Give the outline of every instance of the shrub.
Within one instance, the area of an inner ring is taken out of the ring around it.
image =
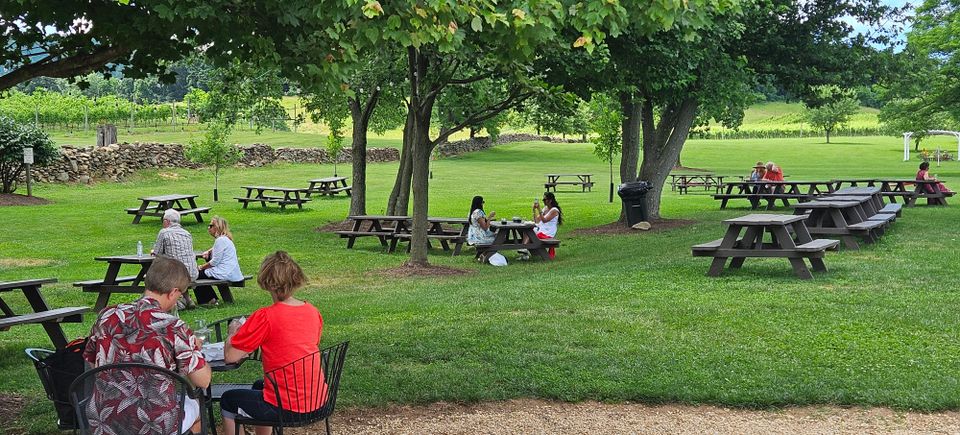
[[[13,193],[17,187],[17,181],[25,169],[23,162],[23,149],[28,148],[33,148],[34,160],[35,164],[43,166],[54,162],[59,155],[59,150],[44,132],[38,128],[25,124],[19,124],[8,117],[0,116],[0,183],[2,183],[2,193]]]

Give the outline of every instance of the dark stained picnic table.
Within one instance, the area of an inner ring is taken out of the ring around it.
[[[193,214],[198,222],[203,222],[202,213],[209,213],[210,207],[199,207],[196,203],[196,199],[198,195],[173,194],[153,196],[140,197],[141,205],[138,207],[126,209],[127,213],[134,215],[133,224],[138,224],[143,216],[162,217],[167,209],[172,209],[177,211],[181,216],[189,214]],[[182,202],[187,201],[186,207]]]
[[[694,256],[714,257],[707,276],[719,276],[725,266],[727,258],[731,258],[730,269],[739,269],[747,257],[780,257],[788,259],[796,275],[802,279],[812,279],[812,274],[804,262],[804,258],[808,259],[814,271],[827,271],[823,259],[826,250],[836,247],[840,241],[827,239],[813,239],[804,223],[808,216],[804,215],[753,214],[723,221],[728,227],[723,239],[692,246],[692,252]],[[763,236],[770,233],[770,241],[765,241]]]
[[[922,198],[927,200],[927,205],[947,205],[946,198],[954,196],[954,192],[940,192],[937,185],[940,181],[936,180],[896,179],[839,179],[834,181],[838,188],[846,184],[852,187],[879,187],[882,196],[889,198],[891,202],[897,203],[897,198],[901,199],[906,206],[911,207],[915,204],[917,200]]]
[[[41,287],[46,284],[57,283],[57,278],[6,282],[0,282],[0,294],[21,290],[34,313],[16,314],[6,301],[0,295],[0,311],[2,315],[0,319],[0,332],[13,326],[29,324],[41,324],[57,350],[66,347],[68,342],[60,323],[82,323],[82,314],[90,311],[90,307],[77,307],[51,308],[44,299],[40,291]]]
[[[725,187],[724,193],[715,194],[714,198],[721,201],[721,209],[725,209],[729,199],[748,199],[753,209],[759,208],[761,201],[767,200],[767,210],[775,208],[777,200],[782,202],[783,206],[789,206],[791,199],[799,202],[808,201],[819,195],[832,192],[834,184],[832,181],[728,181],[724,183]]]
[[[794,205],[796,215],[807,215],[806,226],[811,235],[816,236],[820,235],[840,237],[846,248],[856,250],[860,247],[856,237],[862,238],[865,243],[874,243],[882,233],[886,221],[870,220],[876,213],[872,210],[871,197],[867,196],[859,197],[839,197],[824,200],[820,200]]]
[[[536,255],[545,260],[549,260],[548,248],[552,246],[555,247],[560,243],[554,239],[550,239],[542,240],[538,238],[534,230],[535,226],[532,222],[523,222],[517,223],[509,221],[505,222],[501,221],[492,221],[490,227],[495,233],[495,239],[491,244],[487,245],[476,244],[477,254],[478,257],[487,252],[495,252],[505,250],[516,250],[527,249],[532,254]],[[524,235],[528,238],[528,242],[524,244],[523,239]]]
[[[594,184],[591,180],[592,174],[546,174],[547,181],[544,185],[546,191],[550,191],[552,189],[555,193],[558,185],[566,185],[581,186],[582,192],[591,191]],[[560,178],[575,178],[578,180],[561,181]]]
[[[394,252],[398,243],[404,240],[410,240],[412,236],[412,218],[408,216],[370,215],[352,215],[347,218],[353,222],[352,228],[348,230],[336,231],[341,237],[348,239],[347,248],[352,248],[357,238],[368,237],[377,237],[383,247],[387,248],[388,252]],[[466,241],[466,236],[469,226],[468,220],[464,218],[428,217],[428,240],[438,240],[444,251],[451,251],[450,244],[454,245],[452,255],[459,255],[463,245]]]
[[[691,187],[703,187],[705,191],[713,189],[715,193],[719,193],[725,185],[723,179],[730,176],[720,175],[709,173],[690,173],[688,174],[670,174],[671,180],[671,190],[679,191],[679,194],[689,193],[688,190]]]
[[[262,207],[266,207],[266,203],[277,203],[283,211],[287,205],[295,204],[301,209],[304,202],[310,201],[309,197],[301,197],[301,194],[307,195],[307,189],[303,188],[273,187],[269,186],[241,186],[241,188],[246,189],[246,193],[245,197],[234,197],[243,204],[245,210],[250,202],[260,202]],[[282,193],[282,196],[277,195]],[[277,194],[270,194],[274,192]]]
[[[309,186],[306,190],[306,197],[310,198],[312,194],[317,193],[317,194],[333,196],[340,192],[345,192],[347,196],[350,196],[352,187],[347,184],[347,177],[336,176],[338,177],[328,177],[309,180]]]

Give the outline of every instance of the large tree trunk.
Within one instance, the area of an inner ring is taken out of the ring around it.
[[[652,108],[643,111],[643,160],[640,170],[639,178],[651,182],[652,188],[645,197],[648,214],[650,219],[660,219],[660,200],[665,181],[678,158],[696,116],[698,104],[695,98],[687,98],[678,104],[670,105],[664,110],[660,120],[655,129]]]
[[[622,119],[621,130],[621,148],[620,177],[621,183],[631,182],[636,180],[637,168],[639,156],[641,105],[639,101],[631,94],[623,92],[620,97]],[[621,222],[626,223],[626,213],[622,208],[619,220]]]
[[[413,213],[413,223],[410,254],[408,265],[423,266],[428,264],[428,241],[427,237],[429,209],[429,169],[432,144],[429,137],[430,111],[418,115],[415,137],[412,167]]]
[[[379,91],[374,91],[362,108],[358,99],[350,99],[349,103],[353,125],[351,157],[352,161],[352,185],[350,215],[366,215],[365,205],[366,201],[366,180],[367,150],[367,135],[369,122],[379,98]]]
[[[403,139],[399,166],[393,189],[388,200],[387,211],[387,215],[406,215],[408,210],[410,186],[411,185],[413,142],[414,118],[413,109],[408,106],[408,113],[403,132]]]

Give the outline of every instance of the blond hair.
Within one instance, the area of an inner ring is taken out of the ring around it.
[[[229,228],[228,222],[223,218],[219,216],[214,216],[210,222],[210,227],[213,228],[213,233],[214,237],[226,236],[232,241],[233,239],[232,234]]]
[[[278,251],[267,256],[262,262],[258,272],[257,283],[263,289],[275,295],[277,299],[281,301],[291,297],[296,290],[301,287],[307,282],[307,278],[298,264],[284,251]]]

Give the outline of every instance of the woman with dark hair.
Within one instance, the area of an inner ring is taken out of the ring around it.
[[[929,162],[925,161],[920,164],[920,166],[915,179],[919,181],[927,180],[931,180],[936,181],[937,179],[929,175]],[[953,192],[945,186],[942,182],[936,182],[936,188],[941,192],[948,193]],[[924,186],[928,193],[937,193],[933,191],[933,186],[929,185]]]
[[[544,206],[542,209],[539,201],[535,201],[533,205],[533,219],[537,226],[535,229],[538,239],[547,239],[554,238],[557,232],[558,226],[563,223],[562,211],[553,192],[545,192],[542,201]],[[555,250],[552,246],[549,250],[549,258],[555,259]],[[520,252],[522,260],[528,258],[529,254],[526,250]],[[529,242],[525,239],[524,243]]]
[[[469,245],[484,244],[492,244],[495,238],[495,234],[490,230],[490,221],[496,216],[493,210],[488,217],[483,210],[484,201],[482,196],[475,196],[472,201],[470,212],[468,216],[469,222],[469,227],[467,237],[467,242]]]

